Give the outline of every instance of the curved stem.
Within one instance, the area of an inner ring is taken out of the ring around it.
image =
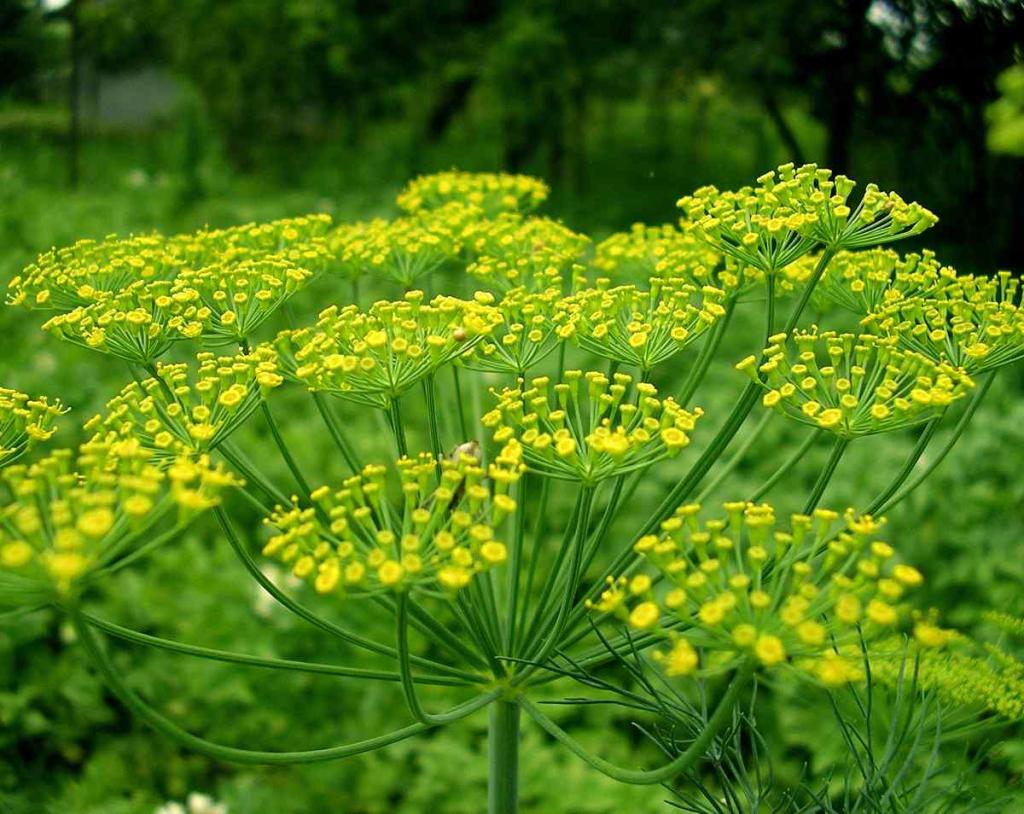
[[[817,506],[838,465],[850,443],[850,439],[838,436],[825,466],[814,485],[803,510],[803,514],[808,515],[812,513]]]
[[[794,452],[775,471],[750,498],[750,502],[756,502],[764,496],[790,471],[797,462],[801,460],[815,442],[825,431],[821,429],[814,429]]]
[[[82,612],[82,618],[90,625],[120,639],[142,645],[205,659],[271,669],[277,669],[371,680],[398,682],[402,679],[400,674],[394,672],[269,657],[262,657],[189,644],[149,635]],[[441,686],[466,686],[469,682],[455,678],[413,675],[412,680],[419,683]]]
[[[393,648],[352,632],[332,622],[325,620],[281,591],[260,569],[256,562],[235,533],[226,514],[221,507],[215,507],[214,512],[233,550],[256,582],[280,604],[298,617],[321,630],[363,649],[393,658],[397,658],[397,651]],[[486,679],[476,674],[466,672],[432,660],[413,657],[412,661],[426,668],[445,674],[461,678],[473,683],[477,683]]]
[[[399,677],[408,706],[414,718],[421,723],[430,726],[438,726],[446,724],[461,717],[458,713],[454,714],[451,712],[433,715],[426,712],[419,701],[416,689],[416,677],[412,675],[408,642],[408,619],[407,596],[403,593],[398,597],[396,611],[396,633],[399,669]],[[492,700],[501,692],[493,691]]]
[[[922,473],[914,478],[897,494],[889,499],[879,507],[878,512],[884,513],[908,496],[940,465],[958,441],[960,437],[966,429],[990,388],[995,376],[993,372],[988,374],[982,383],[976,390],[947,441],[927,465]]]
[[[527,699],[521,699],[522,707],[544,730],[593,768],[620,782],[636,785],[650,785],[664,782],[691,769],[701,757],[705,755],[714,739],[732,718],[734,706],[741,690],[745,687],[752,672],[752,665],[745,663],[738,671],[704,727],[683,753],[667,764],[655,770],[630,770],[615,765],[589,752]]]
[[[336,446],[344,459],[350,471],[354,474],[360,472],[362,467],[355,452],[342,432],[326,398],[321,392],[311,391],[312,398],[323,421]]]
[[[198,737],[179,727],[145,702],[125,684],[94,634],[92,629],[78,611],[71,610],[71,620],[79,639],[91,660],[113,693],[138,717],[157,731],[182,746],[211,758],[238,763],[270,765],[289,765],[334,760],[380,749],[428,730],[429,726],[417,723],[380,736],[340,746],[305,751],[283,752],[247,750],[220,744]],[[465,717],[489,704],[496,694],[483,695],[452,710],[452,721]]]
[[[701,384],[720,345],[726,333],[736,308],[736,298],[731,298],[725,307],[726,312],[712,330],[687,376],[677,395],[676,400],[681,406],[686,407],[689,401]]]
[[[765,410],[764,414],[747,437],[733,455],[720,469],[711,480],[697,496],[694,502],[703,503],[706,499],[736,468],[757,441],[773,416],[772,410]]]

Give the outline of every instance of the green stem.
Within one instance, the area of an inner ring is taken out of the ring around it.
[[[812,513],[817,506],[825,490],[850,443],[850,439],[839,436],[836,440],[829,458],[825,466],[814,485],[803,510],[803,514],[808,515]]]
[[[865,510],[865,514],[875,514],[883,507],[909,477],[935,433],[941,420],[941,415],[930,420],[923,428],[915,444],[901,468],[890,483],[869,505]]]
[[[878,512],[884,513],[903,500],[934,472],[953,448],[969,424],[990,388],[995,376],[993,372],[988,374],[982,383],[973,394],[970,401],[943,447],[937,452],[921,474],[912,479],[899,493],[889,499],[879,507]]]
[[[403,458],[408,457],[408,450],[405,432],[400,410],[399,401],[398,396],[394,396],[389,399],[388,412],[389,421],[396,446],[399,458]]]
[[[519,743],[520,703],[516,701],[497,700],[489,709],[488,748],[489,769],[488,778],[488,814],[518,814],[518,751]]]
[[[342,640],[366,650],[393,658],[397,658],[397,651],[393,648],[352,632],[332,622],[325,620],[281,591],[261,570],[254,559],[241,542],[222,507],[215,507],[214,512],[233,550],[255,581],[280,604],[295,615],[317,628]],[[476,683],[485,680],[482,676],[457,669],[441,663],[413,656],[412,661],[431,670],[464,679],[472,683]]]
[[[225,442],[218,445],[217,449],[234,468],[244,477],[247,482],[256,486],[273,502],[282,506],[291,506],[291,500],[275,485],[253,465],[243,453],[232,444]]]
[[[416,689],[416,677],[412,674],[408,642],[408,597],[403,593],[398,597],[396,611],[396,634],[400,681],[411,713],[416,720],[428,726],[440,726],[455,720],[460,716],[452,717],[452,712],[435,715],[428,714],[423,708],[419,701]]]
[[[527,485],[530,475],[525,472],[519,480],[515,520],[515,528],[508,566],[506,622],[505,651],[509,654],[514,652],[520,586],[522,553],[524,544],[526,521],[526,510],[528,493]]]
[[[815,442],[825,431],[821,429],[815,429],[810,432],[807,437],[801,444],[775,471],[750,498],[750,502],[756,502],[769,492],[804,456]]]
[[[189,644],[150,635],[83,613],[82,617],[86,622],[112,636],[138,644],[205,659],[272,669],[289,670],[293,671],[390,682],[400,682],[400,674],[394,672],[269,657],[261,657]],[[440,686],[467,686],[467,681],[446,677],[413,675],[412,680],[418,683]]]
[[[286,465],[293,476],[304,498],[308,501],[310,500],[311,488],[302,473],[296,461],[284,441],[283,437],[266,401],[261,399],[260,406],[266,423],[274,441]]]
[[[434,376],[430,375],[424,379],[422,385],[427,408],[431,448],[435,460],[440,460],[444,454],[441,443],[434,387]]]
[[[726,312],[706,340],[693,366],[687,376],[675,400],[685,408],[702,382],[718,348],[723,340],[736,309],[736,299],[731,297],[726,306]]]
[[[565,585],[565,596],[559,598],[554,618],[548,624],[541,626],[532,642],[530,660],[536,662],[514,678],[513,684],[519,683],[527,678],[538,665],[542,665],[556,648],[568,622],[581,576],[582,560],[587,537],[594,492],[593,486],[585,485],[581,487],[579,505],[571,545],[571,557]],[[553,569],[552,585],[557,584],[558,569]]]
[[[773,416],[772,410],[765,410],[764,414],[744,441],[729,460],[725,463],[695,499],[697,503],[703,503],[734,470],[750,451]]]
[[[704,727],[683,753],[667,764],[655,770],[633,770],[621,768],[589,752],[531,702],[524,698],[521,703],[526,712],[548,733],[593,768],[620,782],[636,785],[651,785],[664,782],[690,770],[706,754],[715,738],[732,718],[735,704],[740,692],[746,685],[752,673],[752,666],[745,662],[735,676]]]
[[[71,620],[80,642],[111,691],[138,717],[164,736],[186,748],[213,759],[245,764],[288,765],[334,760],[380,749],[428,730],[428,726],[417,723],[377,737],[345,745],[315,750],[288,752],[258,751],[226,746],[196,736],[179,727],[146,703],[124,683],[87,622],[77,610],[71,610]],[[489,704],[496,696],[496,692],[478,697],[452,710],[453,719],[465,717]]]
[[[460,435],[460,444],[470,440],[462,399],[462,391],[458,366],[454,364],[451,367],[453,379],[454,394],[457,412]]]
[[[342,432],[326,398],[321,392],[311,391],[312,397],[324,424],[345,461],[348,468],[354,474],[360,472],[362,467],[352,447]]]

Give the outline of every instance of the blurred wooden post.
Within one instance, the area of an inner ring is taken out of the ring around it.
[[[71,189],[77,189],[79,184],[80,119],[80,73],[81,51],[79,17],[79,0],[70,0],[67,11],[70,28],[70,56],[71,66],[69,84],[69,110],[70,114],[68,138],[68,181]]]

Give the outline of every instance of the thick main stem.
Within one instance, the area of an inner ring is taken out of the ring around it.
[[[520,716],[521,708],[517,701],[497,700],[489,708],[488,748],[489,752],[488,797],[488,814],[515,814],[518,810],[518,753]]]

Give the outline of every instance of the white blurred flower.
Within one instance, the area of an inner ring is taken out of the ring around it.
[[[197,792],[189,793],[187,800],[187,806],[188,814],[227,814],[227,806],[224,804],[218,804],[209,796]]]
[[[180,804],[176,802],[170,802],[161,806],[155,810],[154,814],[187,814],[186,809]]]

